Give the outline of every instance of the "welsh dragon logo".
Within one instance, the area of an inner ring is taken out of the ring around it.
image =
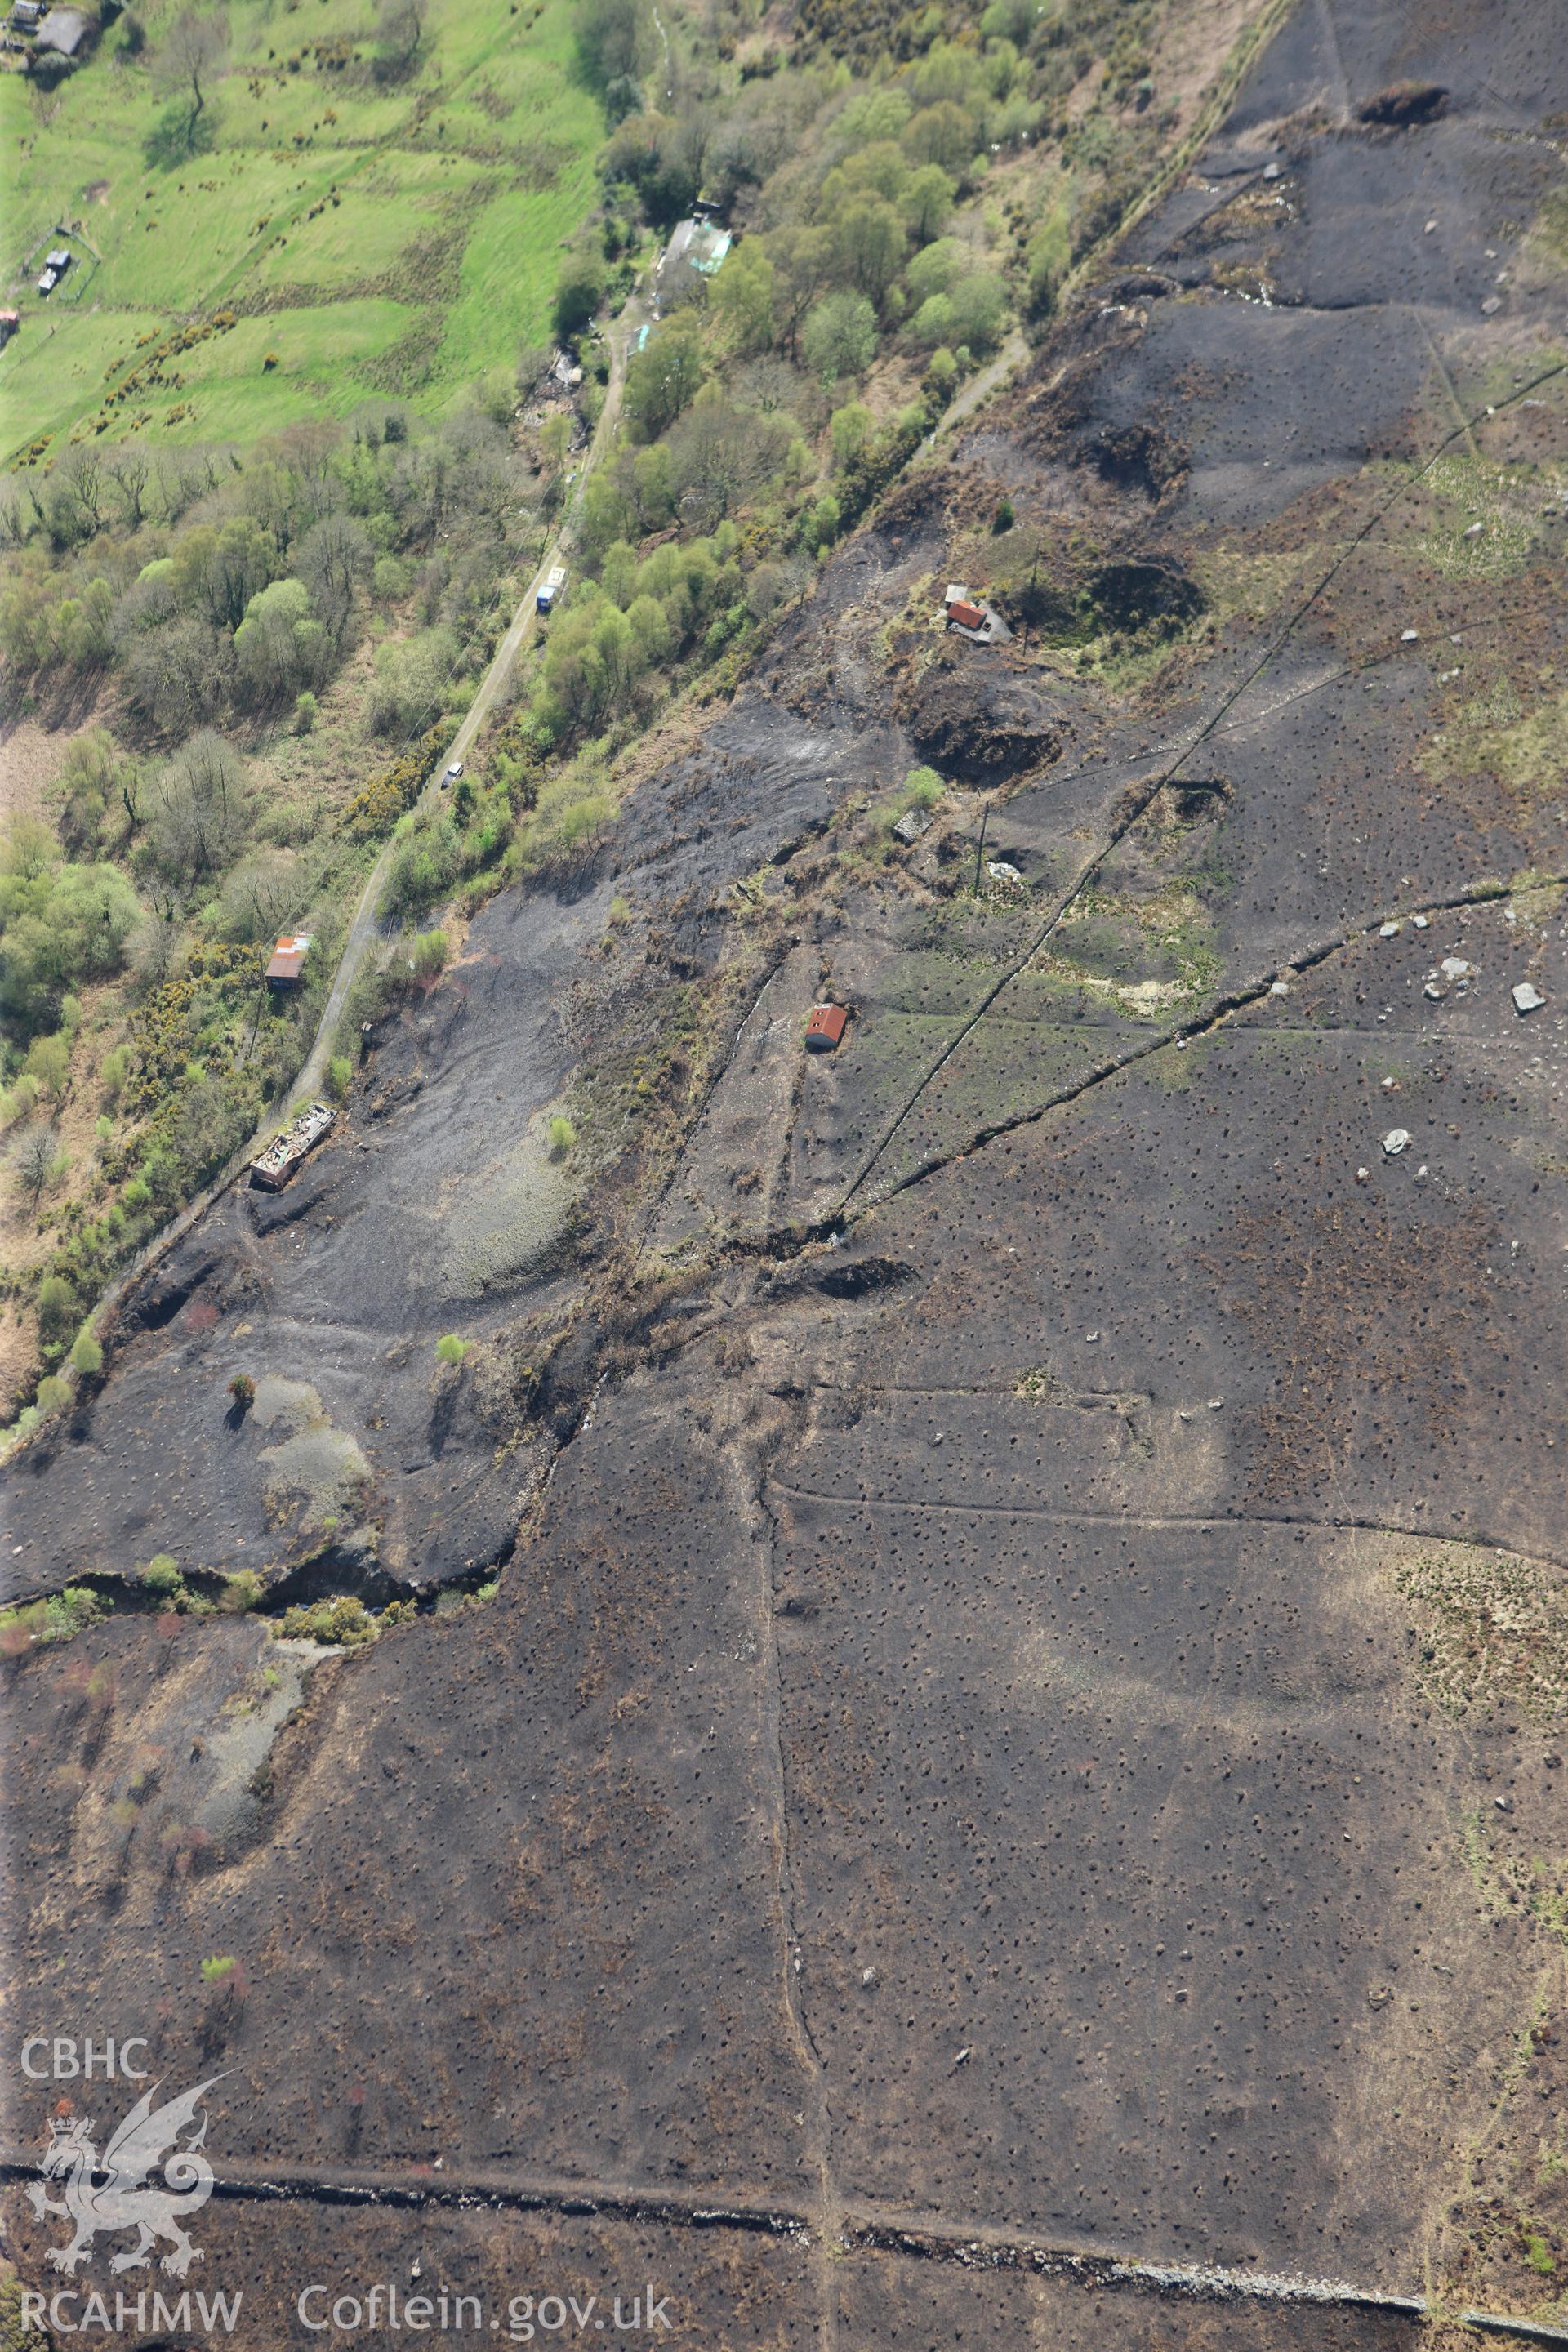
[[[204,2097],[221,2075],[155,2109],[151,2105],[158,2084],[142,2095],[114,2133],[100,2164],[90,2117],[70,2116],[50,2118],[48,2144],[39,2166],[46,2180],[64,2178],[63,2200],[51,2200],[37,2182],[26,2190],[37,2216],[59,2215],[75,2223],[71,2243],[48,2250],[49,2264],[69,2273],[89,2259],[97,2233],[134,2230],[137,2243],[110,2257],[110,2269],[116,2273],[147,2265],[157,2240],[167,2240],[174,2249],[161,2260],[163,2270],[184,2278],[192,2263],[205,2259],[180,2224],[180,2219],[204,2207],[212,2191],[215,2173],[202,2152],[208,2123],[204,2112],[195,2135],[182,2145],[178,2135],[194,2122]],[[147,2176],[161,2166],[165,2187],[147,2185]]]

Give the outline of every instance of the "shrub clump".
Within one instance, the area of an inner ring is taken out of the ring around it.
[[[348,1647],[374,1641],[381,1631],[376,1620],[357,1597],[342,1595],[289,1608],[281,1621],[280,1632],[284,1638],[308,1639],[322,1643]]]
[[[150,1591],[173,1597],[184,1593],[183,1579],[178,1564],[170,1554],[154,1555],[142,1572],[142,1583]]]
[[[18,1655],[31,1648],[67,1641],[107,1614],[109,1605],[100,1595],[87,1587],[67,1587],[61,1593],[23,1607],[0,1610],[0,1654]]]
[[[368,838],[388,832],[398,817],[414,805],[428,778],[433,764],[444,748],[448,730],[444,722],[430,729],[353,799],[343,815],[344,829]]]
[[[448,950],[448,941],[445,932],[439,929],[419,934],[415,939],[409,959],[416,976],[420,979],[434,979],[444,969]]]

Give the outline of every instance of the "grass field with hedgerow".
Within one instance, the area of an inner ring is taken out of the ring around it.
[[[165,0],[108,26],[90,58],[51,93],[16,72],[0,79],[0,138],[11,157],[4,300],[22,312],[22,327],[0,358],[0,457],[80,430],[247,443],[306,416],[345,415],[368,394],[392,394],[435,413],[492,369],[510,375],[520,346],[545,339],[561,247],[589,209],[603,117],[593,95],[572,79],[571,0],[529,0],[485,11],[429,0],[411,58],[365,0],[239,0],[226,12],[227,51],[205,90],[194,142],[153,62],[179,8]],[[35,290],[43,254],[67,232],[76,262],[52,298]],[[173,329],[218,315],[235,320],[188,350],[159,355]]]

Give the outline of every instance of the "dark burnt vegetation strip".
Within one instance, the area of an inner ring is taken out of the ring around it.
[[[1011,983],[1027,968],[1104,863],[1163,789],[1177,781],[1187,760],[1212,736],[1252,684],[1284,651],[1330,586],[1394,508],[1430,472],[1455,442],[1465,438],[1485,416],[1515,405],[1568,370],[1568,362],[1559,362],[1534,373],[1502,399],[1477,412],[1444,435],[1425,459],[1376,503],[1368,518],[1353,531],[1263,651],[1226,692],[1184,751],[1129,798],[1111,830],[1016,958],[1007,967],[943,1047],[890,1120],[847,1188],[840,1206],[845,1208],[861,1188],[926,1090]],[[1223,999],[1205,1026],[1264,992],[1276,974],[1237,999]],[[1174,1037],[1173,1029],[1126,1058],[1136,1059]],[[1453,905],[1476,903],[1474,892],[1444,903]],[[1114,1071],[1110,1065],[1084,1083],[1091,1084]],[[1080,1084],[1060,1099],[1068,1100],[1085,1088]],[[975,1139],[984,1140],[1001,1129],[987,1129]],[[1487,886],[1484,896],[1497,895],[1496,886]]]

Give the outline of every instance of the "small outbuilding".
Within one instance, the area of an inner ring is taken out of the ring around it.
[[[656,273],[661,276],[666,266],[684,260],[696,271],[707,278],[716,274],[731,248],[732,236],[712,220],[689,217],[678,223]]]
[[[815,1007],[807,1022],[805,1041],[807,1051],[828,1052],[835,1050],[844,1033],[847,1019],[847,1009],[832,1003]]]
[[[20,315],[15,309],[0,309],[0,350],[4,349],[13,336],[18,331],[20,324]]]
[[[35,35],[35,48],[52,51],[68,58],[77,57],[87,45],[91,28],[89,18],[83,11],[70,6],[48,9]]]
[[[70,7],[51,8],[35,36],[35,48],[52,50],[67,58],[75,58],[88,40],[90,26],[89,17],[81,10]]]
[[[944,598],[944,610],[948,625],[977,642],[987,644],[1007,637],[1011,633],[1000,615],[973,596],[965,584],[949,583]]]
[[[274,952],[266,969],[265,979],[269,989],[281,992],[290,991],[300,985],[304,961],[312,942],[312,935],[285,935],[277,940]]]

